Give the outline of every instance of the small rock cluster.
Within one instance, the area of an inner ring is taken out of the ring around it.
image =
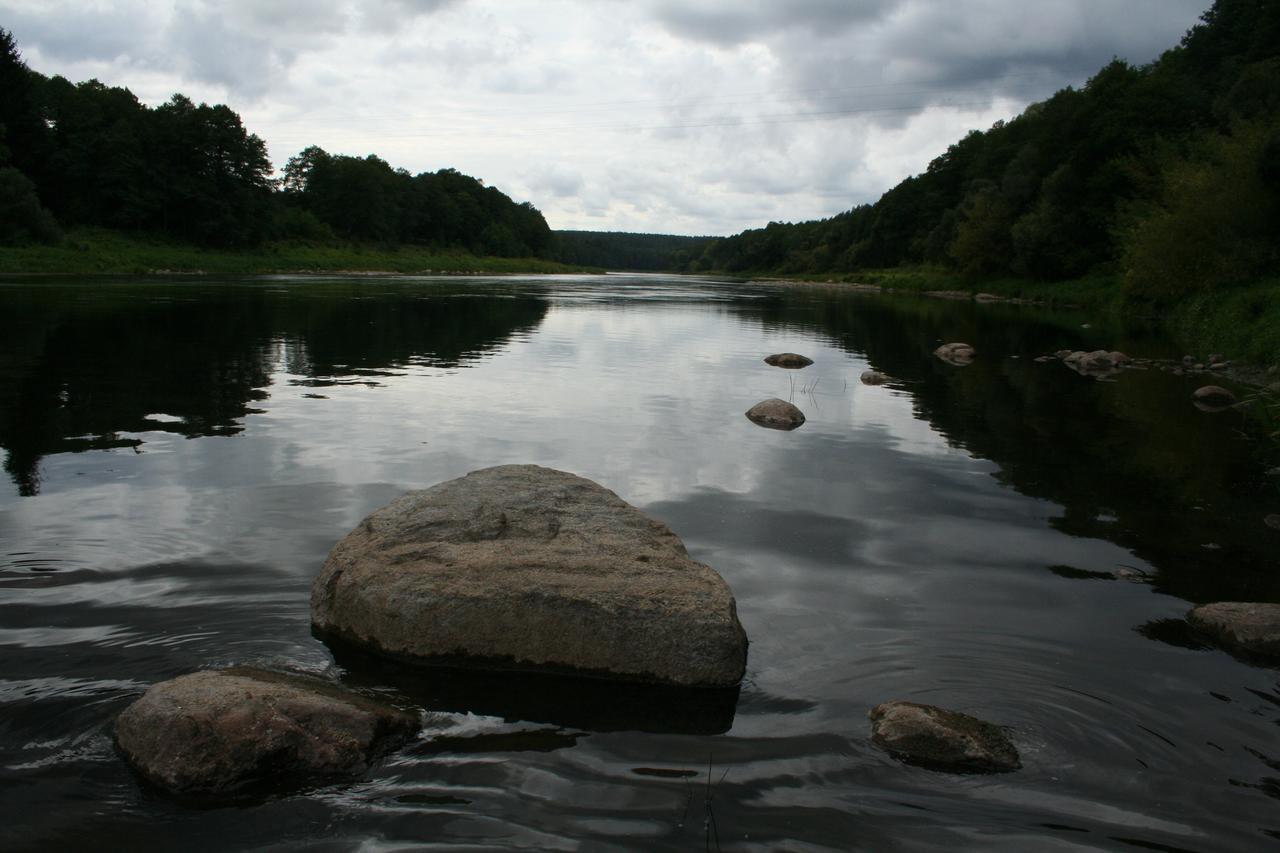
[[[1195,362],[1192,356],[1184,356],[1181,362],[1153,359],[1135,359],[1122,352],[1116,351],[1097,350],[1089,352],[1062,349],[1052,354],[1036,357],[1034,361],[1040,363],[1059,361],[1079,374],[1101,380],[1106,379],[1126,368],[1143,369],[1159,369],[1178,375],[1224,370],[1231,366],[1230,362],[1221,360],[1219,355],[1211,355],[1208,369],[1204,364]],[[1194,405],[1203,411],[1218,412],[1233,407],[1238,401],[1232,392],[1218,385],[1207,385],[1199,388],[1192,395]]]
[[[804,424],[806,419],[802,411],[792,403],[778,398],[771,398],[760,402],[750,408],[744,415],[759,427],[787,431],[793,430]],[[799,369],[814,364],[813,360],[800,354],[785,352],[768,355],[764,358],[764,362],[772,366],[790,369]],[[880,371],[869,369],[860,374],[860,383],[871,386],[881,385],[890,380],[888,376]]]
[[[770,398],[757,403],[745,412],[745,416],[755,424],[765,428],[786,431],[794,430],[804,424],[806,419],[802,411],[792,403],[778,398]],[[814,360],[796,353],[785,352],[768,355],[763,360],[767,365],[788,369],[799,369],[812,365]]]

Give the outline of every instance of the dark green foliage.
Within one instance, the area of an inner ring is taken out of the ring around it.
[[[412,175],[373,155],[362,158],[330,154],[313,145],[288,161],[281,184],[284,199],[292,208],[309,214],[341,238],[387,244],[407,243],[465,249],[474,253],[505,257],[546,257],[550,251],[551,233],[541,213],[529,203],[517,204],[498,190],[452,169]]]
[[[0,245],[12,245],[30,242],[53,242],[60,238],[59,229],[51,214],[41,205],[36,193],[34,184],[15,168],[0,168]]]
[[[1158,198],[1135,217],[1126,237],[1124,249],[1125,286],[1131,296],[1155,300],[1188,296],[1199,291],[1246,284],[1280,268],[1280,193],[1268,174],[1275,169],[1273,156],[1280,136],[1280,119],[1262,123],[1240,124],[1229,133],[1206,136],[1186,156],[1170,156],[1161,164],[1162,190]]]
[[[39,76],[30,70],[22,59],[12,35],[0,27],[0,165],[11,165],[37,181],[46,171],[48,129],[41,111],[37,91]]]
[[[639,271],[687,271],[692,261],[703,253],[708,244],[717,238],[706,237],[616,232],[566,231],[555,231],[555,257],[565,263],[616,270]]]
[[[178,93],[158,108],[148,109],[127,89],[106,86],[95,80],[74,85],[61,77],[48,79],[26,68],[10,33],[0,28],[0,164],[17,170],[0,181],[3,240],[48,239],[58,231],[50,212],[65,224],[159,234],[207,247],[249,247],[273,238],[325,244],[343,240],[392,246],[409,244],[507,257],[549,257],[553,238],[541,213],[529,203],[517,204],[494,187],[450,169],[413,176],[373,155],[362,158],[330,154],[312,145],[290,161],[280,182],[273,181],[265,143],[245,129],[239,116],[226,105],[197,104]]]
[[[1117,269],[1123,264],[1131,295],[1150,299],[1175,298],[1181,293],[1242,282],[1278,272],[1276,207],[1280,200],[1280,124],[1280,0],[1218,0],[1179,45],[1148,66],[1135,67],[1117,59],[1104,66],[1082,89],[1066,88],[1012,120],[967,135],[930,164],[924,173],[904,180],[873,205],[863,205],[827,220],[754,229],[710,245],[693,266],[737,272],[806,273],[850,272],[903,265],[943,264],[967,276],[1014,275],[1054,282]]]

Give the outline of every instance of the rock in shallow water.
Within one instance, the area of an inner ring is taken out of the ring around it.
[[[691,559],[677,535],[596,483],[569,473],[533,465],[509,465],[486,469],[404,496],[370,515],[333,549],[312,589],[312,624],[317,631],[389,656],[422,662],[493,668],[539,669],[694,686],[737,685],[745,669],[747,643],[729,587],[714,570]]]
[[[1193,628],[1211,637],[1222,646],[1238,651],[1271,657],[1280,657],[1280,604],[1247,602],[1218,602],[1200,606],[1191,610],[1187,618]]]
[[[765,357],[764,361],[769,365],[779,367],[791,369],[797,369],[809,366],[813,363],[812,359],[799,354],[787,352],[774,354]]]
[[[360,775],[379,757],[412,737],[420,727],[417,716],[349,691],[321,679],[238,666],[230,669],[198,672],[154,685],[117,718],[115,730],[117,744],[132,766],[146,779],[174,794],[198,797],[229,798],[263,786],[294,785],[316,778]]]
[[[745,413],[746,417],[756,424],[770,429],[787,430],[793,430],[804,424],[806,419],[802,411],[792,404],[777,398],[772,398],[756,404]]]
[[[869,714],[872,724],[874,742],[905,761],[930,768],[958,772],[1008,772],[1021,768],[1018,752],[1000,727],[968,715],[934,706],[904,701],[893,701],[876,706]]]
[[[863,384],[870,385],[882,385],[887,381],[888,377],[884,374],[875,370],[868,370],[861,373],[860,380]]]
[[[1193,394],[1193,400],[1197,406],[1203,410],[1212,411],[1224,410],[1236,403],[1236,396],[1228,390],[1219,386],[1209,385],[1198,388]]]
[[[934,355],[947,363],[957,366],[966,366],[970,364],[976,353],[974,348],[966,343],[955,342],[942,345],[935,349]]]

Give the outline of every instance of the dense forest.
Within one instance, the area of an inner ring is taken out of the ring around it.
[[[1127,296],[1149,301],[1181,298],[1202,290],[1263,279],[1280,272],[1280,3],[1275,0],[1218,0],[1179,44],[1150,65],[1135,67],[1117,58],[1096,73],[1082,89],[1068,88],[983,132],[975,131],[951,146],[921,174],[904,180],[875,203],[859,206],[826,220],[792,224],[775,223],[709,244],[690,269],[748,273],[845,273],[910,265],[935,265],[973,278],[1000,276],[1056,281],[1100,274],[1123,280]]]
[[[290,160],[281,179],[274,180],[264,141],[246,130],[239,116],[226,105],[196,104],[179,93],[155,109],[143,105],[127,88],[109,87],[95,80],[74,84],[59,76],[49,78],[27,67],[10,32],[0,28],[0,244],[58,240],[62,228],[87,226],[162,235],[213,248],[243,247],[271,240],[340,241],[434,246],[502,257],[550,257],[554,239],[541,213],[529,203],[517,204],[496,188],[451,169],[413,175],[373,155],[362,157],[332,154],[312,145]]]
[[[645,271],[675,271],[687,269],[694,260],[702,255],[707,242],[715,238],[620,232],[604,232],[562,230],[554,232],[557,244],[555,259],[569,264],[618,270]]]

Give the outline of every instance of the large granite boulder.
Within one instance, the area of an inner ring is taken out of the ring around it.
[[[753,422],[762,427],[787,431],[795,429],[804,424],[806,419],[802,411],[792,403],[776,398],[773,398],[759,402],[746,412],[745,416]]]
[[[1196,607],[1188,615],[1188,621],[1193,628],[1210,637],[1219,644],[1231,650],[1280,659],[1280,604],[1248,602],[1217,602]]]
[[[333,549],[312,588],[312,623],[317,632],[392,657],[421,662],[493,668],[539,669],[692,686],[727,686],[739,683],[745,668],[747,640],[736,614],[736,603],[726,583],[714,570],[690,558],[680,540],[666,525],[647,516],[602,486],[573,474],[533,465],[509,465],[480,470],[422,491],[410,492],[367,517]]]
[[[379,757],[410,739],[420,728],[417,716],[316,678],[245,667],[196,672],[154,685],[120,715],[115,724],[116,743],[130,764],[146,779],[173,794],[197,797],[235,797],[254,789],[299,784],[319,778],[359,776]]]
[[[1017,750],[999,726],[962,713],[934,706],[904,701],[893,701],[876,706],[869,714],[873,730],[873,742],[905,761],[929,768],[958,772],[1006,772],[1019,769],[1021,765]]]
[[[790,369],[797,369],[806,367],[813,364],[813,360],[805,356],[794,353],[787,352],[768,355],[763,359],[768,365]]]

